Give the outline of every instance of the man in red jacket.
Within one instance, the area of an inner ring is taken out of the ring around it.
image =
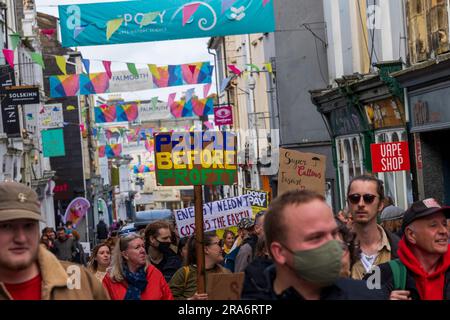
[[[450,275],[450,253],[448,241],[449,236],[447,228],[447,220],[450,216],[450,207],[442,207],[435,199],[431,198],[416,202],[405,212],[402,227],[404,235],[399,244],[398,254],[400,263],[396,274],[401,275],[401,269],[406,270],[406,277],[399,281],[395,287],[394,267],[387,263],[380,265],[381,277],[381,283],[387,291],[391,300],[445,300],[450,299],[450,287],[449,283]],[[370,280],[373,275],[365,277]]]

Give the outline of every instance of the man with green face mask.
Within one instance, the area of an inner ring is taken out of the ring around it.
[[[344,254],[343,249],[346,244],[338,240],[338,228],[331,209],[326,203],[324,197],[311,191],[291,191],[282,195],[273,201],[265,217],[264,228],[268,248],[275,264],[265,270],[267,286],[263,295],[258,295],[259,299],[263,298],[268,300],[289,299],[324,300],[359,299],[381,299],[382,295],[378,292],[369,290],[365,282],[357,280],[345,279],[340,279],[341,263]],[[243,295],[243,299],[252,299],[257,297]]]

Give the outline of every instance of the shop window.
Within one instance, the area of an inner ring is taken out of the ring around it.
[[[363,137],[360,135],[353,135],[336,139],[336,147],[337,153],[340,197],[342,206],[345,206],[346,191],[350,181],[355,177],[364,174],[363,157]]]
[[[377,175],[384,183],[385,191],[385,195],[392,198],[396,206],[406,209],[412,200],[412,186],[410,176],[410,171],[401,171],[397,172],[392,172],[378,173]],[[383,132],[379,132],[375,134],[375,139],[376,143],[382,143],[403,141],[407,141],[406,131],[403,129],[399,129]]]

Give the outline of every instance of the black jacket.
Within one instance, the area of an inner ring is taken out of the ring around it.
[[[365,281],[342,278],[339,279],[332,285],[323,289],[322,291],[320,300],[380,300],[385,299],[385,297],[380,290],[369,290]],[[266,268],[265,272],[267,287],[263,288],[258,294],[243,292],[242,299],[257,300],[305,300],[295,289],[291,287],[287,289],[279,295],[274,292],[273,285],[276,275],[276,271],[275,264]]]
[[[108,237],[108,228],[105,222],[104,221],[100,221],[97,225],[97,239],[102,240],[107,239]]]
[[[385,263],[378,265],[379,269],[375,269],[364,277],[364,280],[367,280],[374,285],[377,284],[374,282],[380,282],[378,288],[380,288],[384,295],[386,299],[389,299],[390,294],[394,288],[393,274],[389,263]],[[406,285],[404,289],[410,291],[410,297],[414,300],[421,300],[419,293],[416,286],[414,276],[412,272],[407,268]],[[445,300],[450,300],[450,269],[448,269],[445,274],[444,297]]]
[[[399,241],[400,241],[400,237],[396,234],[389,231],[384,228],[383,228],[386,234],[391,247],[391,259],[397,259],[398,257],[397,253]]]
[[[273,264],[273,262],[270,258],[262,257],[256,257],[247,267],[244,272],[245,272],[245,276],[244,281],[242,295],[246,296],[250,296],[255,297],[252,299],[264,299],[264,294],[259,298],[259,294],[268,286],[267,279],[263,271]]]
[[[163,274],[163,276],[168,284],[172,277],[178,269],[182,267],[182,263],[181,259],[178,255],[174,254],[168,254],[164,253],[163,260],[158,264],[154,266]]]

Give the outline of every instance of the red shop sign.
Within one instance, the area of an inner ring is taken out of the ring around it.
[[[410,164],[408,142],[393,142],[391,143],[387,143],[371,144],[372,170],[374,172],[392,172],[399,171],[410,170]]]

